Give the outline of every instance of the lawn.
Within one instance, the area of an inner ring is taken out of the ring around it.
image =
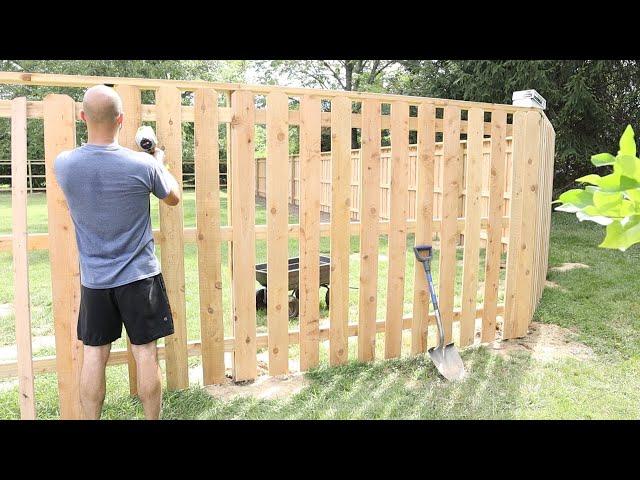
[[[163,418],[202,419],[231,418],[469,418],[479,419],[542,418],[638,418],[640,413],[640,321],[636,312],[640,311],[640,299],[637,294],[637,280],[640,273],[640,251],[636,246],[624,253],[596,248],[603,237],[603,229],[591,223],[579,223],[569,214],[552,214],[550,266],[571,262],[585,263],[591,267],[563,272],[550,272],[548,278],[561,288],[546,288],[534,320],[569,328],[572,339],[590,347],[595,353],[587,359],[566,358],[545,362],[539,361],[526,351],[500,357],[484,346],[466,349],[461,353],[469,374],[461,383],[450,384],[441,380],[428,360],[408,357],[408,340],[403,344],[403,358],[391,361],[381,361],[382,338],[378,343],[378,361],[364,365],[352,360],[347,365],[331,368],[326,365],[326,349],[322,350],[323,365],[306,375],[310,384],[298,394],[286,400],[241,399],[224,401],[213,398],[195,383],[186,391],[165,393]],[[33,252],[30,259],[34,335],[52,335],[48,261],[46,252]],[[109,367],[104,418],[142,418],[142,410],[138,401],[129,397],[125,365]],[[199,338],[198,320],[197,263],[194,245],[185,247],[188,329],[190,339]],[[40,418],[57,418],[58,412],[55,373],[36,377],[37,410]],[[19,418],[17,388],[9,383],[5,389],[0,382],[0,418]],[[46,231],[46,208],[42,196],[35,195],[30,198],[29,220],[32,231]],[[12,302],[11,257],[7,253],[0,255],[0,272],[6,280],[0,287],[0,303]],[[384,318],[384,302],[386,286],[386,238],[380,237],[379,318]],[[408,248],[405,300],[405,312],[410,315],[413,272],[413,262]],[[0,318],[0,346],[13,343],[13,317]],[[351,287],[358,286],[358,238],[353,236],[350,269]],[[0,233],[10,232],[9,200],[0,195]],[[185,195],[185,225],[194,226],[193,196]],[[353,288],[350,297],[351,322],[356,320],[358,290]],[[265,243],[260,241],[257,247],[257,261],[265,259]],[[230,323],[229,296],[225,289],[225,324]],[[259,312],[259,329],[266,329],[265,313]],[[264,222],[264,209],[256,208],[258,222]],[[350,359],[355,359],[355,339],[351,339]],[[51,355],[51,348],[35,351],[35,355]],[[290,254],[297,254],[297,243],[291,240]],[[322,250],[328,253],[328,239],[323,239]],[[154,225],[157,225],[157,204],[154,204]],[[198,358],[190,358],[190,366],[198,365]],[[223,280],[228,287],[228,273],[225,269]],[[322,301],[322,316],[329,314]],[[227,255],[223,250],[223,266]]]

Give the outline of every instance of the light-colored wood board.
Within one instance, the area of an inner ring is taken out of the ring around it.
[[[313,95],[319,95],[323,98],[346,96],[354,100],[361,100],[367,98],[373,98],[389,101],[403,101],[411,103],[426,101],[438,106],[455,105],[461,108],[469,108],[476,107],[491,110],[504,110],[508,112],[527,111],[533,109],[528,107],[518,107],[513,105],[466,101],[424,97],[416,97],[404,95],[384,94],[352,91],[346,92],[342,90],[326,90],[266,85],[255,85],[236,83],[209,82],[198,80],[177,80],[118,77],[87,76],[25,72],[0,72],[0,84],[41,85],[75,87],[85,87],[101,84],[123,84],[132,85],[149,89],[158,89],[162,87],[173,87],[185,91],[193,91],[199,88],[212,88],[219,91],[247,91],[257,94],[264,94],[276,91],[285,93],[290,96]]]
[[[234,112],[231,131],[232,159],[232,170],[231,181],[233,183],[232,194],[233,250],[233,276],[232,281],[235,343],[233,377],[236,382],[256,379],[257,373],[255,279],[255,237],[254,233],[255,217],[255,199],[254,195],[255,183],[254,148],[254,97],[250,92],[237,91],[232,94],[232,108]]]
[[[27,220],[27,132],[26,97],[19,97],[12,100],[11,133],[11,201],[13,248],[13,269],[14,291],[13,303],[15,315],[15,337],[17,353],[19,403],[21,419],[30,420],[35,419],[36,415],[34,391],[34,377],[32,357],[30,299],[27,239],[28,230]]]
[[[478,285],[481,219],[481,211],[480,196],[482,185],[483,137],[482,125],[484,120],[484,110],[472,107],[468,112],[469,130],[467,140],[467,155],[465,184],[466,190],[464,211],[465,221],[462,286],[462,316],[460,324],[460,346],[464,347],[473,343],[475,332],[476,304]]]
[[[332,178],[331,189],[331,218],[330,251],[331,264],[330,271],[330,348],[329,357],[330,365],[336,365],[346,363],[348,356],[348,341],[347,330],[349,310],[349,272],[350,238],[349,230],[350,212],[351,150],[351,127],[350,118],[352,107],[352,102],[348,97],[333,97],[331,104],[332,115],[331,138],[331,148],[332,152],[331,165]]]
[[[299,248],[300,265],[299,278],[300,369],[304,371],[318,365],[319,361],[319,254],[320,228],[320,188],[321,166],[320,143],[321,137],[320,114],[320,97],[306,96],[301,98],[300,111],[301,116],[300,135],[300,173]]]
[[[504,205],[504,177],[506,170],[505,132],[506,116],[505,112],[492,112],[491,166],[490,171],[490,188],[489,211],[487,230],[487,242],[485,260],[484,304],[481,339],[483,343],[495,340],[497,307],[502,246],[501,241],[501,222]]]
[[[166,371],[167,387],[170,391],[188,388],[189,384],[187,357],[186,312],[184,259],[183,218],[182,205],[170,206],[160,201],[159,212],[161,236],[161,265],[174,323],[174,334],[164,338],[167,354]],[[161,87],[156,94],[156,101],[158,112],[158,120],[156,124],[159,147],[165,151],[165,164],[170,172],[175,177],[182,189],[182,157],[181,98],[180,91],[174,87]]]
[[[388,271],[387,299],[385,341],[385,358],[396,358],[400,356],[402,341],[402,322],[404,303],[405,269],[406,261],[406,240],[408,170],[409,104],[402,102],[392,102],[391,107],[391,138],[392,158],[390,196],[390,227],[388,245],[389,266]]]
[[[62,419],[81,419],[79,383],[82,360],[82,344],[77,338],[77,323],[80,299],[80,278],[79,261],[74,227],[64,195],[56,179],[54,167],[56,157],[63,151],[75,148],[75,113],[72,99],[66,95],[50,94],[44,98],[44,134],[47,187],[47,204],[49,241],[57,248],[49,249],[52,289],[52,305],[56,347],[56,366],[58,382],[60,413]]]
[[[511,180],[512,190],[510,205],[509,243],[506,264],[505,291],[505,313],[503,327],[503,339],[510,339],[515,337],[516,331],[516,294],[519,288],[518,281],[518,269],[521,246],[520,242],[523,219],[523,181],[522,177],[526,171],[525,166],[526,124],[526,114],[518,113],[513,116],[514,133]]]
[[[377,303],[378,257],[379,236],[378,232],[379,220],[379,212],[380,158],[381,128],[380,124],[381,106],[380,102],[373,100],[364,100],[362,104],[363,126],[361,133],[362,151],[361,172],[361,204],[360,245],[359,308],[358,357],[359,361],[366,361],[373,360],[375,354]]]
[[[445,335],[445,343],[452,342],[452,315],[454,304],[456,265],[456,245],[458,238],[458,230],[457,225],[459,193],[461,186],[459,182],[459,176],[462,169],[462,151],[460,147],[460,108],[456,106],[444,107],[443,157],[442,180],[442,207],[440,237],[439,275],[438,298]]]
[[[288,191],[283,186],[283,181],[288,178],[289,166],[288,160],[289,152],[288,97],[282,92],[272,92],[267,95],[268,112],[266,129],[267,141],[266,185],[267,189],[267,267],[268,280],[267,315],[269,342],[269,357],[268,366],[270,375],[279,375],[288,373],[288,328],[289,324],[288,311]]]
[[[33,358],[34,374],[38,374],[55,372],[56,368],[55,355]],[[0,361],[0,379],[16,377],[18,373],[16,361]],[[126,363],[126,349],[113,349],[106,365],[118,365]],[[193,340],[188,342],[188,356],[201,356],[201,340]],[[289,330],[289,345],[299,344],[300,334],[299,329]],[[268,334],[257,334],[256,343],[259,348],[266,348],[268,344]],[[319,337],[321,341],[327,341],[329,337],[330,326],[323,325],[319,330]],[[224,341],[224,348],[226,352],[232,352],[235,344],[235,337],[226,337]],[[348,324],[348,337],[358,336],[359,328],[358,324]],[[411,330],[412,316],[403,316],[403,330]],[[376,333],[383,333],[385,329],[385,320],[376,320]],[[158,357],[162,362],[166,357],[164,346],[158,346]],[[435,325],[435,316],[430,314],[425,327]],[[459,321],[461,310],[455,309],[453,315],[454,321]],[[503,314],[503,305],[498,305],[498,315]],[[477,314],[481,319],[483,309],[478,309]]]
[[[195,148],[195,182],[199,288],[200,318],[202,346],[203,385],[219,384],[225,380],[224,346],[224,331],[222,293],[222,278],[220,224],[220,197],[218,133],[218,93],[213,89],[200,89],[195,92],[194,107],[196,112],[194,126]]]
[[[418,106],[418,127],[417,132],[418,140],[416,166],[417,171],[416,204],[415,245],[431,245],[433,240],[434,188],[435,121],[435,107],[427,103],[423,103]],[[423,353],[427,347],[427,340],[425,330],[429,309],[429,292],[423,265],[416,258],[414,265],[414,291],[413,302],[411,350],[412,355]]]
[[[130,149],[138,151],[135,141],[135,137],[137,130],[141,124],[142,119],[141,110],[141,92],[138,87],[129,85],[119,85],[114,88],[121,98],[123,109],[123,120],[122,127],[118,136],[118,140],[121,145]],[[128,370],[130,395],[137,396],[137,372],[135,359],[131,350],[131,343],[128,335],[126,335],[127,348],[128,354]]]

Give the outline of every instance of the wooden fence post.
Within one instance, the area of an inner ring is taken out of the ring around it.
[[[458,234],[457,219],[459,204],[459,195],[461,187],[459,180],[463,165],[460,141],[460,107],[448,105],[444,107],[443,158],[441,173],[442,177],[440,245],[438,298],[445,332],[445,343],[450,343],[452,339],[453,309],[454,305],[456,264],[456,248],[459,236]]]
[[[247,91],[237,91],[232,94],[232,122],[231,134],[232,156],[232,178],[233,268],[233,276],[232,280],[233,292],[234,334],[234,367],[233,374],[235,382],[255,379],[257,374],[255,279],[255,204],[254,131],[255,125],[254,98],[252,93]]]
[[[435,108],[433,104],[423,102],[418,107],[418,128],[417,132],[418,140],[416,155],[416,220],[415,245],[425,244],[432,245],[433,236],[434,188],[435,134]],[[427,346],[427,334],[429,306],[429,294],[423,266],[418,260],[414,258],[414,296],[413,301],[411,354],[415,355],[424,352]]]
[[[114,88],[121,98],[123,106],[123,111],[124,115],[122,128],[119,134],[119,144],[133,150],[139,150],[135,142],[135,137],[137,130],[141,124],[141,93],[138,87],[127,85],[118,85]],[[130,394],[137,397],[137,373],[135,359],[132,353],[130,340],[127,334],[126,340],[128,353],[127,358]]]
[[[46,178],[47,182],[48,228],[52,287],[52,299],[56,346],[56,366],[59,390],[60,414],[62,419],[81,419],[79,388],[79,382],[82,359],[82,344],[77,338],[77,325],[80,295],[80,279],[79,262],[74,228],[63,192],[55,179],[54,170],[54,162],[59,153],[75,148],[75,105],[73,99],[66,95],[50,94],[45,97],[43,103]]]
[[[516,337],[516,294],[519,289],[518,283],[518,266],[521,247],[520,243],[523,215],[522,207],[523,203],[523,177],[525,170],[524,148],[526,144],[526,112],[516,112],[513,117],[512,164],[512,173],[510,207],[509,240],[506,268],[505,289],[505,309],[503,331],[503,339],[508,339]]]
[[[288,97],[284,93],[274,92],[267,95],[267,122],[266,126],[267,144],[266,174],[268,283],[267,306],[269,365],[269,375],[287,374],[288,370],[289,323],[288,314],[288,189],[283,188],[283,181],[289,176]]]
[[[186,310],[185,291],[183,221],[182,204],[172,207],[160,201],[161,257],[162,268],[174,322],[175,333],[165,338],[167,389],[172,390],[184,389],[189,387],[187,354]],[[173,174],[182,190],[182,144],[181,99],[180,91],[176,87],[164,86],[158,89],[156,93],[157,117],[156,124],[159,147],[165,150],[167,168]]]
[[[321,110],[319,97],[306,95],[301,98],[300,111],[300,153],[299,160],[300,180],[299,221],[300,225],[299,244],[300,271],[299,275],[300,309],[299,315],[300,335],[300,370],[305,371],[319,364],[319,241],[321,178],[321,154],[320,150],[321,128]]]
[[[409,165],[408,152],[409,130],[409,105],[405,102],[397,102],[391,103],[391,144],[392,156],[390,198],[390,223],[388,239],[388,259],[389,257],[386,319],[385,324],[385,358],[396,358],[400,356],[402,341],[402,325],[403,319],[406,254],[406,236],[408,175]]]
[[[350,216],[351,145],[351,121],[352,101],[346,97],[340,96],[332,99],[331,130],[332,143],[331,150],[332,175],[331,192],[331,214],[330,253],[331,257],[330,300],[330,365],[334,365],[346,363],[348,356],[348,337],[347,333],[349,310],[349,272],[350,238],[349,226]]]
[[[220,198],[218,132],[218,98],[216,90],[200,89],[195,92],[195,112],[194,125],[195,147],[195,185],[197,221],[198,267],[203,379],[204,386],[221,382],[225,379],[224,344],[224,331],[222,293],[220,224]]]
[[[483,140],[484,126],[484,110],[477,108],[470,108],[468,113],[467,154],[465,190],[466,189],[464,215],[465,219],[464,232],[463,277],[460,325],[460,346],[463,347],[474,343],[476,311],[476,302],[478,282],[481,208],[480,199],[482,183]]]
[[[362,144],[360,164],[361,171],[360,234],[360,287],[358,333],[358,360],[363,361],[374,360],[375,352],[377,309],[377,294],[379,235],[380,181],[381,105],[378,101],[367,99],[362,101],[362,125],[361,134]]]
[[[34,377],[32,355],[30,298],[29,293],[28,259],[27,240],[28,235],[27,220],[27,105],[25,97],[19,97],[12,100],[11,119],[11,177],[12,196],[11,207],[13,222],[12,228],[13,244],[14,302],[15,314],[15,324],[19,388],[19,404],[22,419],[35,419]]]
[[[481,342],[490,342],[495,339],[499,278],[502,248],[502,219],[505,199],[504,194],[506,163],[506,112],[493,111],[491,115],[492,124],[491,141],[491,160],[489,186],[490,191],[485,262],[485,277],[483,314]]]

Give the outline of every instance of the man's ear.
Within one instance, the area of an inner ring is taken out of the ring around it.
[[[120,128],[122,127],[123,123],[124,114],[122,113],[120,113],[117,118],[116,121]]]
[[[80,116],[81,120],[85,122],[86,124],[86,116],[84,110],[81,110],[80,112]]]

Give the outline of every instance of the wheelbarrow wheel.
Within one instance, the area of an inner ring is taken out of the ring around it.
[[[330,304],[330,289],[328,286],[326,287],[325,300],[327,308],[329,308]]]
[[[299,311],[299,302],[297,298],[293,295],[289,295],[289,301],[288,305],[289,309],[289,318],[294,318],[298,317]]]
[[[256,291],[256,308],[259,309],[263,309],[267,307],[267,292],[266,288],[261,288]]]

